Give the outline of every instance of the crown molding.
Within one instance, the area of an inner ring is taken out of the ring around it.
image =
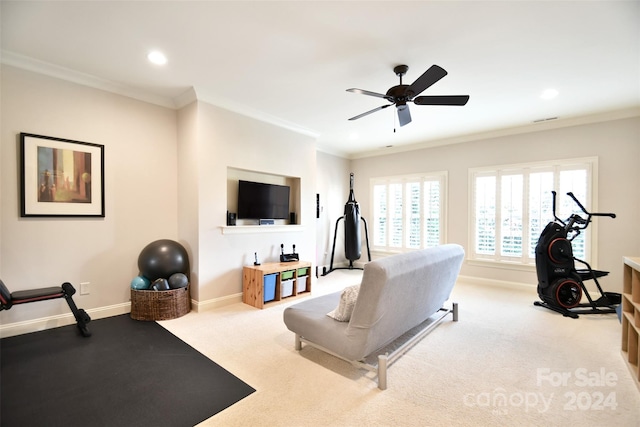
[[[0,50],[0,62],[7,65],[74,83],[117,94],[149,103],[172,109],[179,109],[197,100],[205,102],[236,113],[317,139],[319,134],[312,130],[300,126],[296,124],[251,108],[245,105],[229,100],[207,94],[204,90],[192,87],[173,99],[138,90],[129,86],[63,67],[5,50]]]
[[[515,135],[583,125],[609,121],[625,119],[635,117],[640,117],[640,107],[633,107],[629,108],[587,115],[563,118],[553,120],[530,123],[520,126],[499,129],[483,132],[473,133],[442,139],[381,149],[370,150],[352,154],[347,157],[351,160],[363,158],[380,156],[392,154],[419,150],[441,146]]]
[[[297,133],[316,139],[319,137],[319,133],[291,122],[285,120],[275,116],[270,115],[258,110],[251,108],[244,104],[214,95],[196,87],[194,89],[197,100],[225,109],[256,120],[271,124],[278,127],[290,130]]]
[[[174,98],[174,105],[176,109],[180,109],[196,101],[197,101],[197,95],[195,89],[192,87],[186,90],[186,91]]]
[[[192,87],[173,99],[136,89],[129,86],[63,67],[5,50],[0,50],[0,63],[33,72],[120,95],[168,108],[179,109],[195,101],[200,101],[264,122],[316,139],[320,136],[318,132],[251,108],[243,104],[207,93],[203,90]],[[489,131],[474,133],[436,140],[381,149],[371,150],[350,154],[318,145],[317,149],[329,154],[349,159],[357,159],[418,150],[440,146],[560,128],[628,118],[640,116],[640,106],[631,108],[575,117],[562,118]]]
[[[164,107],[175,109],[176,107],[174,100],[138,90],[122,84],[70,69],[5,50],[0,50],[0,62],[7,65],[74,83],[117,94]]]

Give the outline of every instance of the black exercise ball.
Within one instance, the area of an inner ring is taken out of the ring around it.
[[[161,239],[148,244],[141,252],[138,258],[138,267],[141,274],[152,282],[160,278],[167,278],[176,273],[182,273],[188,276],[190,269],[188,255],[186,250],[180,243],[167,239]]]
[[[187,287],[188,285],[188,279],[186,275],[182,273],[176,273],[172,275],[168,278],[168,283],[171,289],[175,289]]]

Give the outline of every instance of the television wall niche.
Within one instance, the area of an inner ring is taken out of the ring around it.
[[[229,167],[227,170],[227,212],[238,213],[238,197],[239,181],[246,181],[290,187],[289,200],[289,212],[294,213],[295,219],[295,224],[302,224],[302,219],[300,213],[301,211],[300,178],[257,171],[253,171]],[[259,219],[244,219],[238,218],[236,222],[236,226],[244,226],[259,225]],[[274,219],[275,225],[287,225],[292,224],[289,217],[285,219]],[[226,225],[226,213],[222,213],[221,219]]]

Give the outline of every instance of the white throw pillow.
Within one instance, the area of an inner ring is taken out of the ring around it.
[[[348,287],[343,290],[341,295],[339,304],[337,308],[326,314],[330,317],[338,321],[344,322],[348,322],[350,320],[358,295],[360,285],[354,285]]]

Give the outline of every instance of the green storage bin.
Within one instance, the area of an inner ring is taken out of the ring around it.
[[[299,268],[297,271],[297,275],[298,277],[303,276],[305,276],[309,274],[309,268],[307,267],[303,267],[305,268]]]
[[[289,270],[291,271],[287,271],[281,272],[281,280],[288,280],[293,278],[295,270]]]

